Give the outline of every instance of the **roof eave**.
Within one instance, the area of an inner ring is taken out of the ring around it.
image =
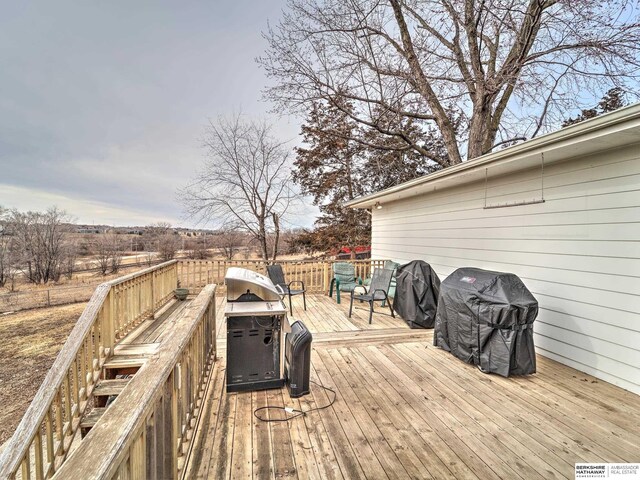
[[[378,200],[413,188],[428,183],[463,172],[470,169],[480,167],[511,158],[515,159],[529,152],[550,147],[555,144],[624,123],[640,118],[640,102],[607,114],[567,127],[502,150],[484,155],[472,160],[467,161],[380,191],[345,202],[344,206],[352,208],[369,208]]]

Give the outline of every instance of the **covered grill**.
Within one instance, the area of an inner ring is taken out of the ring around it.
[[[538,303],[520,279],[515,274],[488,271],[475,268],[462,268],[455,271],[442,282],[435,321],[434,344],[440,347],[466,362],[476,364],[484,372],[497,373],[504,376],[536,373],[536,363],[533,336],[533,324],[538,312]]]
[[[225,279],[227,290],[227,303],[225,309],[225,315],[227,322],[227,363],[226,380],[228,392],[247,391],[282,387],[284,383],[282,372],[282,350],[281,345],[282,329],[289,324],[286,319],[286,309],[275,287],[269,278],[249,270],[233,267],[228,269]]]
[[[393,305],[394,309],[407,323],[412,328],[433,328],[436,314],[437,303],[440,287],[440,278],[427,262],[416,260],[398,267],[396,274],[396,291]]]

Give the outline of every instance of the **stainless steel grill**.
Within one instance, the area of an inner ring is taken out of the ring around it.
[[[225,308],[225,314],[227,326],[227,392],[256,390],[282,387],[284,383],[282,368],[282,329],[288,326],[286,315],[287,310],[282,302],[274,284],[267,277],[245,269],[233,267],[228,269],[225,279],[227,290],[227,304]]]
[[[236,267],[232,267],[227,270],[225,281],[227,288],[227,301],[234,302],[240,300],[243,295],[250,294],[260,297],[260,301],[268,302],[279,301],[281,297],[276,288],[269,278],[256,272],[241,268]]]

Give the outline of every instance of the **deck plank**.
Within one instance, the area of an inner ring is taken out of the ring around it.
[[[293,454],[291,438],[289,427],[286,422],[271,422],[269,424],[274,470],[274,474],[276,478],[298,478],[294,454]],[[273,390],[267,390],[267,405],[275,407],[284,407],[283,394],[282,390]],[[285,413],[272,410],[268,410],[269,419],[276,419],[285,417]]]
[[[317,463],[303,417],[297,417],[289,422],[289,429],[291,437],[292,447],[297,468],[297,474],[300,479],[322,480],[324,478],[320,474]],[[297,410],[300,410],[299,402],[294,399],[289,399],[289,406]]]
[[[207,390],[203,402],[203,415],[201,424],[199,426],[198,431],[194,432],[194,441],[199,447],[193,451],[189,464],[187,465],[188,471],[187,478],[193,478],[200,479],[204,478],[209,469],[212,459],[212,453],[215,436],[217,435],[221,415],[220,411],[224,378],[224,371],[222,371],[224,361],[218,358],[214,364],[212,373],[213,377],[210,387]]]
[[[437,369],[427,368],[424,361],[415,350],[409,349],[407,344],[381,348],[390,359],[399,365],[403,365],[416,371],[416,377],[433,388],[434,396],[437,402],[463,424],[484,444],[496,452],[504,452],[509,458],[513,459],[518,471],[523,478],[534,478],[543,479],[562,478],[561,472],[548,468],[548,463],[535,454],[535,444],[532,439],[514,434],[518,430],[512,428],[505,422],[500,422],[499,415],[485,415],[488,411],[483,409],[483,399],[475,396],[470,392],[466,395],[460,395],[453,388],[449,388],[450,380],[444,376],[440,375]],[[523,444],[529,446],[526,450],[522,448]]]
[[[568,381],[562,382],[557,379],[557,372],[563,372],[543,363],[543,366],[538,366],[538,374],[527,379],[527,381],[534,382],[556,398],[556,401],[566,402],[574,404],[576,408],[585,410],[614,425],[607,428],[626,427],[633,426],[636,432],[640,432],[640,410],[627,404],[623,399],[614,406],[600,400],[608,394],[598,393],[595,397],[591,394],[593,385],[602,382],[601,380],[589,379],[582,376],[579,384],[574,385]],[[640,445],[640,436],[636,434],[633,439]],[[589,388],[585,388],[585,383],[589,384]],[[565,377],[567,367],[564,367]],[[582,375],[580,371],[576,374]]]
[[[252,420],[253,416],[252,401],[252,392],[236,393],[237,399],[234,440],[233,441],[233,451],[231,461],[231,478],[236,479],[251,479],[253,476],[253,463],[252,452],[253,448],[252,433]]]
[[[305,426],[316,461],[317,468],[322,479],[341,479],[345,478],[341,471],[332,445],[322,420],[321,413],[317,408],[328,404],[328,400],[322,405],[317,405],[313,399],[313,395],[307,395],[296,400],[299,409],[308,412],[304,418]],[[317,390],[316,386],[313,391]]]
[[[456,359],[446,360],[446,355],[435,355],[430,358],[439,365],[435,368],[440,368],[453,377],[472,386],[477,396],[481,395],[492,400],[492,405],[509,404],[509,409],[504,411],[514,412],[515,420],[521,425],[524,420],[539,430],[548,438],[542,442],[554,453],[566,455],[567,460],[570,465],[577,462],[603,461],[602,456],[597,452],[592,451],[571,435],[563,425],[546,418],[547,413],[534,407],[529,403],[514,395],[509,390],[499,388],[493,384],[494,376],[487,377],[472,366],[467,365]],[[559,451],[554,448],[560,446]]]
[[[392,454],[390,463],[387,459],[386,463],[390,464],[391,470],[385,465],[386,471],[393,471],[400,478],[433,478],[410,446],[411,439],[404,435],[400,425],[395,424],[382,412],[368,389],[364,388],[360,381],[353,381],[359,378],[351,366],[352,362],[348,357],[344,358],[339,351],[332,349],[326,351],[326,355],[331,358],[339,375],[344,375],[344,383],[351,392],[353,401],[352,405],[359,409],[361,417],[365,423],[375,427],[378,431],[382,441],[377,442],[373,439],[377,448],[387,443]],[[380,451],[376,450],[379,457]]]
[[[394,472],[394,477],[400,479],[408,479],[410,478],[405,468],[398,458],[388,440],[381,432],[377,424],[373,422],[367,410],[363,405],[359,397],[352,389],[340,368],[336,365],[329,350],[318,350],[317,353],[336,386],[339,390],[352,417],[369,444],[372,448],[373,453],[385,472]]]
[[[575,410],[568,410],[562,405],[540,398],[535,390],[531,388],[525,388],[521,385],[528,383],[526,377],[505,378],[497,375],[486,376],[480,372],[476,373],[476,368],[459,361],[457,362],[447,362],[447,366],[458,369],[463,375],[465,370],[474,372],[478,383],[487,382],[493,385],[493,388],[501,393],[504,401],[509,400],[520,405],[525,409],[533,412],[538,422],[543,424],[545,428],[552,426],[558,434],[567,437],[569,445],[576,445],[578,450],[584,452],[586,459],[592,458],[594,461],[623,462],[626,457],[617,450],[627,450],[626,442],[612,442],[612,432],[606,432],[593,422],[592,416],[585,416],[583,411]],[[637,447],[631,454],[638,452]]]
[[[348,418],[341,415],[342,411],[336,410],[333,406],[322,411],[320,415],[322,419],[330,441],[334,446],[335,458],[345,479],[362,479],[366,478],[359,457],[356,453],[350,440],[346,435],[342,424],[342,420]],[[311,394],[317,407],[330,404],[331,399],[326,391],[318,388],[311,388]],[[319,376],[315,368],[316,362],[312,362],[312,377],[317,382],[330,388],[334,388],[331,384],[323,381]],[[341,402],[336,391],[336,403]]]
[[[203,477],[205,478],[227,479],[230,478],[231,471],[231,460],[233,452],[235,428],[235,419],[237,395],[228,395],[223,391],[222,398],[222,402],[220,414],[219,429],[215,436],[213,446],[211,450],[212,457],[212,461]]]
[[[454,462],[452,459],[448,467],[433,450],[432,444],[437,445],[433,440],[438,440],[432,430],[426,427],[426,424],[421,422],[417,414],[410,406],[405,404],[399,399],[387,396],[392,389],[381,376],[375,376],[368,364],[356,349],[348,348],[340,348],[340,352],[346,363],[351,367],[358,384],[362,386],[362,390],[370,395],[372,402],[376,402],[369,408],[377,413],[386,415],[389,421],[397,428],[406,447],[412,450],[424,467],[421,477],[440,479],[470,478],[472,474],[467,470],[463,471],[450,468]],[[454,453],[450,450],[448,458],[456,458]],[[422,431],[428,431],[429,435],[423,435]],[[366,393],[362,394],[366,397]]]
[[[473,389],[476,397],[481,396],[493,406],[503,404],[509,404],[509,409],[502,409],[503,415],[507,415],[512,424],[522,429],[530,436],[536,439],[552,453],[566,460],[567,464],[571,466],[577,462],[585,462],[591,459],[600,459],[600,457],[575,441],[566,433],[565,429],[560,428],[555,424],[545,421],[525,403],[519,401],[516,397],[512,397],[509,393],[497,388],[489,382],[479,381],[473,377],[476,373],[474,367],[463,370],[464,365],[457,365],[453,362],[448,362],[443,359],[434,360],[434,366],[454,378],[460,379],[460,383],[468,385]]]
[[[253,450],[252,454],[253,462],[253,474],[255,479],[261,479],[274,478],[274,473],[272,461],[271,441],[269,427],[267,423],[259,421],[254,417],[252,426],[253,444]],[[267,406],[267,398],[265,390],[251,393],[254,406],[254,410],[260,408]]]
[[[424,385],[417,384],[375,347],[361,348],[363,354],[375,369],[393,385],[396,394],[400,395],[406,402],[416,405],[425,405],[417,411],[418,416],[422,417],[437,434],[440,442],[446,444],[480,479],[507,478],[520,478],[520,476],[499,460],[489,459],[492,464],[488,464],[477,449],[483,446],[473,444],[467,431],[459,426],[446,411],[429,401],[430,397],[425,394]],[[471,447],[467,442],[472,443]]]
[[[266,424],[253,417],[254,409],[264,405],[287,406],[306,411],[330,403],[331,394],[312,384],[311,395],[291,400],[286,389],[227,395],[224,385],[224,358],[218,359],[211,391],[207,393],[202,428],[207,428],[207,434],[198,433],[193,456],[200,456],[196,478],[283,478],[338,479],[367,478],[508,479],[573,478],[575,462],[637,462],[640,449],[640,397],[546,358],[538,357],[538,373],[530,376],[507,378],[485,374],[432,345],[432,331],[411,330],[401,318],[392,318],[378,305],[371,325],[364,303],[348,318],[348,295],[340,306],[328,296],[308,295],[307,311],[302,310],[302,298],[294,298],[294,318],[303,321],[314,334],[311,378],[335,390],[338,398],[333,406],[287,422]],[[225,351],[224,298],[218,298],[218,343],[222,356]],[[282,412],[268,411],[268,417],[277,418]]]
[[[369,440],[365,433],[368,429],[362,427],[351,411],[346,390],[340,389],[337,383],[339,379],[325,364],[321,356],[316,356],[314,364],[317,375],[322,384],[337,391],[337,398],[332,408],[340,422],[335,429],[334,434],[342,430],[342,444],[350,445],[364,473],[367,478],[388,478],[387,471],[383,468],[383,464],[377,454],[380,444]],[[377,442],[381,440],[376,437]]]
[[[514,439],[509,441],[510,448],[517,455],[522,455],[522,445],[526,445],[532,456],[527,455],[523,460],[541,473],[546,478],[564,478],[563,472],[574,463],[563,461],[561,456],[556,455],[556,449],[552,449],[548,443],[548,438],[536,428],[523,421],[519,416],[510,414],[511,408],[494,408],[500,403],[482,393],[466,388],[469,382],[450,382],[451,377],[436,364],[418,356],[416,350],[425,348],[417,343],[410,345],[394,345],[394,349],[405,361],[416,365],[416,359],[421,369],[428,372],[426,379],[438,387],[441,392],[448,396],[457,404],[463,408],[479,421],[483,419],[491,419],[487,427],[493,430],[498,429],[509,433]]]

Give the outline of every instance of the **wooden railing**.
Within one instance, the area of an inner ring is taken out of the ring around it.
[[[179,479],[182,473],[185,457],[202,404],[205,389],[215,357],[215,284],[204,288],[197,297],[183,312],[172,327],[172,335],[162,346],[158,355],[150,358],[140,369],[100,419],[98,428],[92,429],[77,449],[53,478],[138,479],[146,478],[169,479]]]
[[[180,260],[178,268],[178,276],[181,286],[195,292],[208,284],[223,284],[226,271],[229,267],[240,267],[266,274],[266,262],[257,260]],[[308,292],[328,292],[332,276],[332,266],[335,262],[330,260],[310,261],[292,261],[286,260],[276,262],[282,265],[287,281],[302,280]],[[365,279],[371,274],[372,269],[383,265],[384,260],[347,260],[355,266],[356,276]]]
[[[120,339],[170,299],[177,284],[177,261],[171,261],[99,285],[61,350],[12,437],[6,445],[0,458],[0,479],[20,477],[24,480],[50,478],[64,461],[80,424],[80,420],[90,401],[92,392],[105,360],[113,354],[114,347]]]
[[[166,304],[178,284],[195,292],[204,289],[198,299],[181,318],[187,337],[176,335],[163,347],[159,358],[168,363],[153,363],[157,371],[166,372],[165,378],[153,380],[164,385],[152,391],[153,399],[140,390],[137,395],[149,401],[131,401],[136,411],[126,412],[130,421],[117,427],[129,428],[123,435],[110,437],[114,444],[100,444],[102,449],[118,447],[117,456],[111,457],[113,465],[103,462],[105,456],[88,457],[86,462],[93,463],[99,460],[106,479],[121,473],[151,471],[171,478],[180,468],[180,456],[198,408],[202,386],[208,377],[212,355],[215,350],[214,334],[215,326],[213,301],[206,296],[214,297],[215,288],[207,284],[223,284],[227,269],[235,265],[266,274],[266,264],[261,261],[198,261],[185,260],[169,262],[99,285],[55,361],[13,436],[5,446],[0,457],[0,478],[42,479],[51,477],[61,468],[68,469],[63,463],[67,457],[84,413],[91,401],[91,396],[105,361],[113,354],[114,348],[124,336]],[[332,274],[332,261],[281,261],[287,280],[303,280],[309,292],[328,292]],[[383,260],[355,260],[356,275],[364,279],[377,267],[383,264]],[[103,418],[112,418],[120,410],[111,406]],[[82,441],[79,448],[89,448],[97,443]],[[115,404],[124,405],[121,395]],[[164,421],[171,417],[171,426]],[[145,372],[144,379],[153,374]]]

